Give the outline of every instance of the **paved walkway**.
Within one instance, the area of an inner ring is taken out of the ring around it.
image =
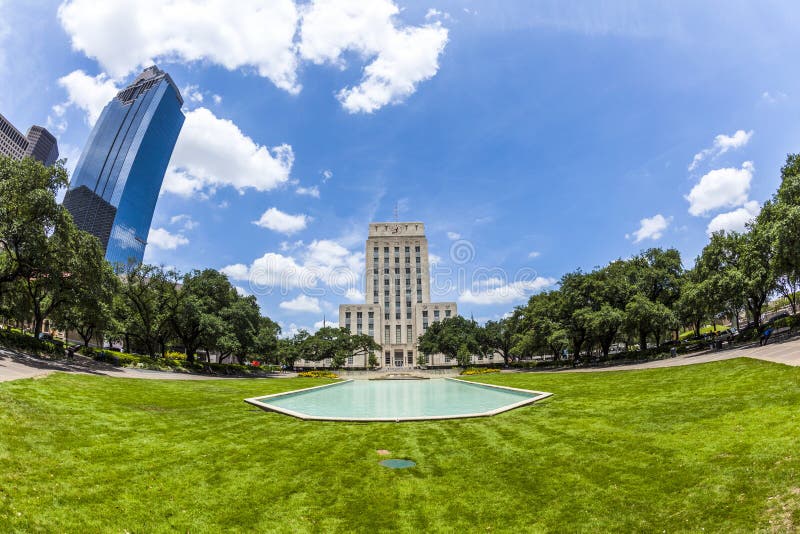
[[[671,358],[651,361],[635,364],[619,365],[599,368],[595,367],[557,370],[552,372],[599,372],[659,368],[689,365],[731,359],[741,357],[746,357],[794,366],[800,366],[800,338],[794,338],[786,341],[773,342],[763,347],[759,347],[757,342],[719,351],[705,351],[696,353],[681,355]]]
[[[22,353],[0,348],[0,382],[19,379],[45,376],[56,371],[86,374],[92,374],[128,378],[174,380],[197,380],[234,379],[234,377],[225,377],[116,367],[77,355],[71,363],[64,360],[50,361],[32,357]],[[672,358],[641,363],[597,368],[583,368],[558,370],[552,372],[598,372],[658,368],[689,365],[742,357],[747,357],[794,366],[800,366],[800,338],[772,343],[760,348],[757,343],[715,352],[703,352],[678,356]],[[292,373],[274,376],[274,378],[288,378],[296,375]]]
[[[66,360],[46,360],[33,357],[16,351],[0,348],[0,382],[25,378],[43,377],[57,371],[73,373],[102,375],[125,378],[172,380],[194,380],[235,379],[240,377],[213,376],[196,374],[117,367],[78,355],[70,362]],[[293,372],[281,375],[277,375],[273,378],[281,378],[295,376]]]

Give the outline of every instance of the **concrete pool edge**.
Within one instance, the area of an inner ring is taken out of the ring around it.
[[[475,386],[500,389],[535,395],[534,396],[509,405],[505,405],[490,411],[463,414],[402,417],[386,417],[370,418],[317,416],[299,412],[276,406],[267,402],[261,402],[265,399],[272,399],[280,397],[329,387],[342,385],[354,381],[349,379],[327,384],[245,399],[243,401],[264,410],[279,413],[303,420],[348,422],[393,422],[439,420],[489,417],[527,405],[544,399],[553,395],[553,393],[537,391],[464,380],[445,376],[444,380],[449,380]]]

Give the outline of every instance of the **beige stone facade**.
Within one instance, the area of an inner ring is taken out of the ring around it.
[[[348,328],[353,334],[370,334],[383,348],[380,354],[376,354],[380,368],[399,369],[417,367],[419,355],[417,340],[432,322],[458,315],[456,302],[430,303],[430,270],[428,248],[423,222],[386,222],[370,224],[366,248],[366,304],[344,304],[339,307],[339,325]],[[368,356],[361,355],[347,361],[348,367],[367,367]],[[433,366],[450,364],[440,355],[436,355],[427,364]]]

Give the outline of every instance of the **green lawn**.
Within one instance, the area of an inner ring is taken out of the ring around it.
[[[313,379],[271,380],[155,381],[58,374],[46,378],[0,383],[0,532],[62,531],[75,532],[363,531],[668,531],[718,532],[789,531],[800,524],[800,368],[742,359],[679,368],[605,373],[486,375],[475,380],[554,392],[553,398],[490,418],[400,424],[308,422],[261,411],[242,402],[242,398],[324,383]],[[417,468],[395,472],[378,465],[377,448],[417,461]]]

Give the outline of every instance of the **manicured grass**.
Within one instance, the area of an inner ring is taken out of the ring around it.
[[[800,524],[800,368],[740,359],[688,367],[606,373],[484,375],[474,380],[554,392],[551,399],[490,418],[412,423],[340,423],[303,421],[258,410],[242,402],[242,398],[325,383],[319,379],[198,381],[155,381],[58,374],[44,379],[0,383],[0,532],[57,531],[61,532],[378,531],[618,531],[751,532],[761,530],[787,531]],[[376,449],[390,449],[394,458],[413,458],[418,467],[397,472],[378,465]]]

